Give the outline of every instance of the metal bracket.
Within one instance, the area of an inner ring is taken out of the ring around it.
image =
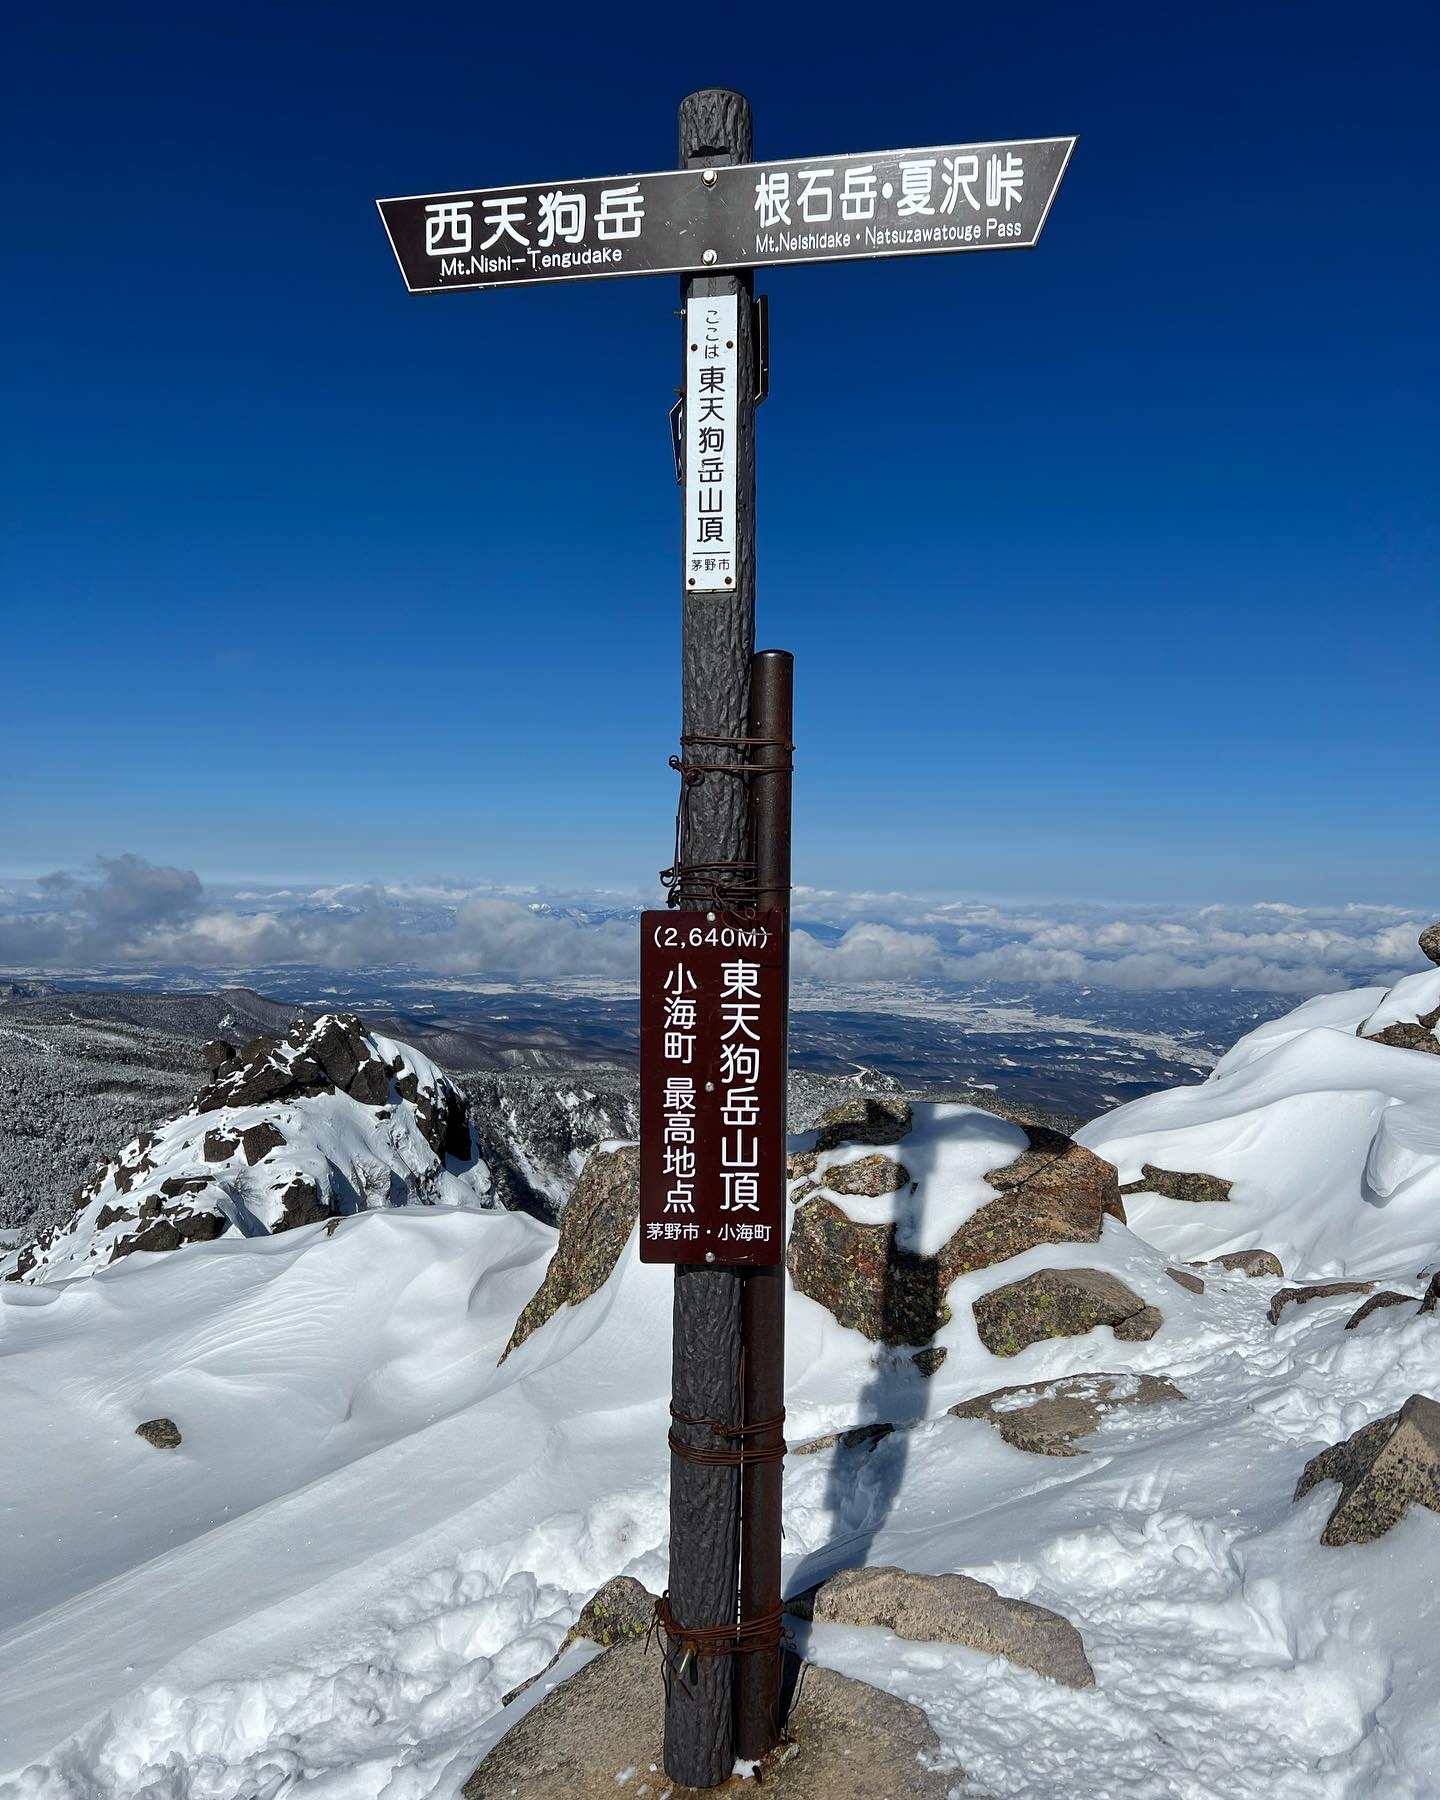
[[[752,314],[755,352],[756,376],[755,405],[762,404],[768,395],[770,384],[768,295],[763,294],[754,298]]]
[[[669,414],[676,483],[682,486],[684,481],[683,460],[683,411],[684,403],[683,394],[673,402]]]

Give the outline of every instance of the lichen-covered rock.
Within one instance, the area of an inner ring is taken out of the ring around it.
[[[1435,1311],[1440,1304],[1440,1272],[1437,1272],[1431,1279],[1420,1304],[1420,1313],[1425,1314]]]
[[[847,1143],[883,1146],[900,1142],[913,1129],[913,1113],[909,1101],[882,1096],[864,1095],[840,1102],[821,1113],[816,1122],[816,1151],[821,1153]]]
[[[559,1241],[540,1287],[521,1313],[501,1357],[502,1361],[563,1305],[575,1305],[598,1290],[611,1274],[638,1218],[640,1197],[639,1146],[623,1146],[613,1150],[598,1150],[591,1155],[561,1219]]]
[[[1034,1343],[1061,1336],[1081,1335],[1101,1326],[1112,1326],[1117,1336],[1132,1340],[1153,1337],[1164,1317],[1115,1276],[1106,1271],[1078,1268],[1045,1268],[976,1299],[972,1308],[981,1341],[992,1354],[1009,1358]]]
[[[1270,1277],[1283,1278],[1285,1271],[1278,1258],[1267,1250],[1258,1248],[1223,1254],[1197,1266],[1205,1267],[1213,1264],[1229,1271],[1240,1271],[1249,1278]]]
[[[1044,1244],[1096,1241],[1100,1237],[1106,1205],[1118,1197],[1114,1166],[1049,1127],[1023,1125],[1028,1147],[1014,1161],[985,1174],[997,1197],[978,1208],[933,1257],[913,1253],[898,1244],[895,1225],[857,1223],[826,1193],[815,1192],[796,1209],[786,1261],[795,1286],[829,1310],[838,1321],[879,1343],[925,1347],[950,1316],[945,1296],[957,1276],[995,1265]],[[837,1179],[862,1164],[825,1165],[823,1152],[809,1181],[834,1193]],[[863,1163],[887,1163],[878,1156]]]
[[[1436,1026],[1440,1021],[1440,1008],[1413,1021],[1402,1021],[1394,1023],[1372,1034],[1366,1034],[1367,1041],[1432,1054],[1440,1054],[1440,1038],[1436,1034]]]
[[[1373,1291],[1374,1283],[1365,1281],[1339,1281],[1335,1282],[1289,1287],[1278,1290],[1272,1297],[1267,1314],[1272,1325],[1278,1324],[1284,1310],[1289,1304],[1306,1305],[1316,1300],[1349,1294],[1368,1294]]]
[[[1091,1435],[1108,1415],[1118,1409],[1183,1401],[1186,1397],[1168,1378],[1146,1373],[1095,1373],[1067,1376],[1053,1381],[1003,1387],[948,1408],[950,1414],[958,1418],[978,1418],[990,1423],[1011,1446],[1035,1454],[1069,1457],[1088,1453],[1074,1446],[1076,1439]]]
[[[168,1450],[178,1448],[182,1441],[182,1435],[173,1420],[166,1417],[160,1417],[143,1422],[136,1427],[136,1434],[157,1449]]]
[[[1167,1266],[1164,1273],[1173,1281],[1194,1294],[1205,1294],[1205,1282],[1201,1277],[1172,1266]]]
[[[834,1202],[819,1194],[796,1209],[787,1254],[787,1264],[794,1287],[827,1308],[839,1323],[873,1340],[892,1345],[927,1345],[950,1316],[943,1294],[940,1259],[911,1253],[897,1244],[894,1224],[857,1224]]]
[[[1413,1502],[1440,1513],[1440,1405],[1427,1396],[1415,1394],[1396,1412],[1361,1428],[1348,1439],[1317,1455],[1306,1465],[1294,1494],[1297,1502],[1322,1481],[1337,1481],[1342,1495],[1330,1515],[1320,1541],[1331,1547],[1373,1541],[1391,1528]]]
[[[858,1160],[829,1166],[825,1171],[823,1185],[835,1194],[876,1197],[901,1190],[910,1185],[911,1178],[905,1167],[888,1157],[878,1153]]]
[[[1418,941],[1420,950],[1432,963],[1440,964],[1440,922],[1425,928],[1421,933]]]
[[[657,1597],[632,1577],[620,1576],[605,1582],[586,1604],[553,1656],[543,1669],[502,1696],[501,1705],[506,1706],[542,1679],[577,1639],[583,1639],[609,1650],[620,1644],[638,1642],[646,1639],[654,1627]]]
[[[899,1637],[913,1640],[962,1644],[988,1655],[1001,1657],[1071,1688],[1093,1687],[1095,1680],[1079,1631],[1059,1614],[1028,1602],[1006,1598],[986,1583],[959,1574],[919,1575],[894,1567],[876,1566],[842,1571],[822,1584],[813,1596],[811,1615],[816,1623],[887,1627]]]
[[[1228,1202],[1233,1182],[1206,1173],[1167,1170],[1145,1162],[1142,1166],[1142,1179],[1125,1184],[1119,1189],[1122,1195],[1147,1192],[1190,1203],[1211,1203]]]

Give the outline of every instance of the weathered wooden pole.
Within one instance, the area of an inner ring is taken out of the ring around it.
[[[744,1621],[775,1620],[774,1629],[737,1656],[737,1754],[747,1760],[762,1757],[779,1739],[782,1650],[780,1641],[786,1278],[784,1264],[746,1269],[742,1279],[743,1399],[747,1460],[742,1472],[740,1615]],[[791,778],[793,722],[793,655],[769,649],[756,654],[752,668],[751,707],[752,764],[759,772],[751,777],[753,842],[758,908],[783,914],[788,1026],[788,948],[791,871]],[[779,1139],[772,1166],[782,1188],[785,1174],[784,1111],[771,1124]],[[786,1066],[786,1043],[773,1050]]]
[[[732,592],[690,592],[682,553],[682,735],[705,743],[693,759],[715,764],[746,761],[755,603],[755,352],[751,276],[724,272],[682,279],[682,299],[737,295],[737,382],[735,498],[735,578]],[[676,1265],[674,1281],[672,1403],[674,1441],[693,1450],[713,1452],[717,1439],[709,1420],[729,1428],[740,1424],[741,1273],[718,1264]],[[703,1631],[736,1624],[738,1600],[739,1474],[734,1464],[697,1462],[672,1452],[669,1605],[676,1628]],[[676,1783],[701,1789],[730,1778],[734,1757],[734,1655],[684,1655],[670,1657],[664,1737],[664,1772]],[[676,900],[702,906],[729,888],[748,901],[754,893],[744,866],[751,856],[747,780],[713,772],[687,790],[682,808]],[[688,95],[679,108],[680,166],[697,170],[752,160],[752,112],[743,96],[718,88]]]

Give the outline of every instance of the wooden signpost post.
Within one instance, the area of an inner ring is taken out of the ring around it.
[[[415,294],[669,272],[682,276],[684,379],[677,442],[682,482],[682,726],[675,864],[665,873],[669,907],[643,915],[641,941],[641,1259],[675,1264],[672,1370],[670,1579],[660,1610],[666,1692],[665,1775],[683,1787],[710,1788],[774,1746],[781,1726],[781,1474],[783,1454],[786,1037],[790,876],[791,656],[755,650],[755,411],[766,376],[765,317],[752,292],[755,267],[1034,246],[1074,147],[1070,137],[753,162],[750,105],[728,89],[692,93],[680,104],[680,168],[655,173],[382,199],[377,205],[408,288]]]

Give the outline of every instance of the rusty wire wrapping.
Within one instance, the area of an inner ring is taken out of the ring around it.
[[[747,780],[759,775],[792,772],[794,744],[788,738],[687,734],[680,736],[681,754],[669,757],[669,766],[682,778],[676,814],[674,858],[670,867],[660,872],[669,907],[700,906],[744,914],[758,911],[759,894],[756,863],[753,859],[706,862],[684,862],[683,854],[688,832],[688,804],[691,793],[711,774]],[[740,751],[745,759],[726,762],[690,759],[685,753],[696,746]],[[748,758],[757,748],[778,748],[786,753],[787,761],[758,765]]]
[[[671,1609],[668,1588],[656,1602],[653,1621],[646,1639],[647,1647],[657,1629],[665,1640],[663,1655],[663,1674],[667,1695],[672,1678],[683,1681],[691,1661],[773,1649],[790,1638],[784,1624],[784,1605],[755,1619],[734,1621],[711,1627],[684,1627],[676,1620]]]

